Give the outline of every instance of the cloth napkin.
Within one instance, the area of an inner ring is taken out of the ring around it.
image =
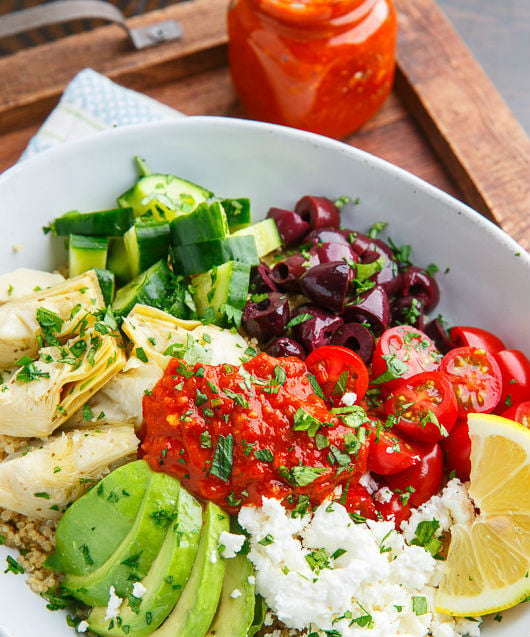
[[[24,159],[38,153],[66,142],[88,136],[108,128],[158,121],[183,116],[183,114],[140,93],[120,86],[92,69],[87,68],[78,73],[67,86],[58,104],[29,143],[20,159]]]

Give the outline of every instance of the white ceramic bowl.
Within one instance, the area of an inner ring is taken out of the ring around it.
[[[530,356],[530,256],[512,239],[473,210],[403,170],[339,142],[303,132],[265,124],[232,119],[195,117],[151,125],[130,127],[100,133],[88,139],[68,144],[21,163],[0,176],[0,273],[19,267],[52,268],[65,260],[61,242],[44,236],[41,229],[50,219],[72,208],[87,211],[113,207],[116,197],[131,185],[136,177],[132,157],[140,154],[154,170],[173,173],[198,183],[225,197],[251,196],[254,218],[263,217],[270,206],[291,207],[304,194],[360,197],[359,204],[349,209],[343,225],[363,231],[376,221],[388,221],[387,233],[397,244],[412,244],[412,260],[418,265],[438,264],[442,302],[437,310],[452,324],[476,325],[497,333],[510,348],[519,348]],[[60,612],[51,613],[45,609],[45,601],[28,591],[22,575],[4,574],[0,567],[0,633],[14,637],[65,637],[72,634]],[[483,631],[484,637],[528,637],[529,610],[523,605],[504,614],[503,622],[491,622]],[[2,547],[1,563],[8,552]]]

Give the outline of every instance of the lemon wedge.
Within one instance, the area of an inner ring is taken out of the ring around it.
[[[457,616],[477,616],[501,611],[517,604],[530,595],[530,430],[515,422],[491,414],[469,414],[468,419],[471,442],[471,469],[469,493],[478,510],[472,524],[455,524],[451,529],[451,542],[444,568],[444,573],[435,601],[436,611]]]

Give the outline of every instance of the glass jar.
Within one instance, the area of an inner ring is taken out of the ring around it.
[[[229,57],[232,80],[247,115],[252,118],[299,128],[338,138],[346,137],[369,119],[380,107],[391,90],[393,79],[397,23],[395,10],[390,0],[232,0],[228,13]]]

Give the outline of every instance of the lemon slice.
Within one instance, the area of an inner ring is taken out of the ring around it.
[[[530,592],[530,430],[510,420],[489,414],[469,414],[468,419],[471,442],[471,471],[469,492],[478,510],[472,524],[455,524],[451,529],[451,541],[442,579],[435,601],[437,611],[456,616],[477,616],[504,610],[524,600]]]

